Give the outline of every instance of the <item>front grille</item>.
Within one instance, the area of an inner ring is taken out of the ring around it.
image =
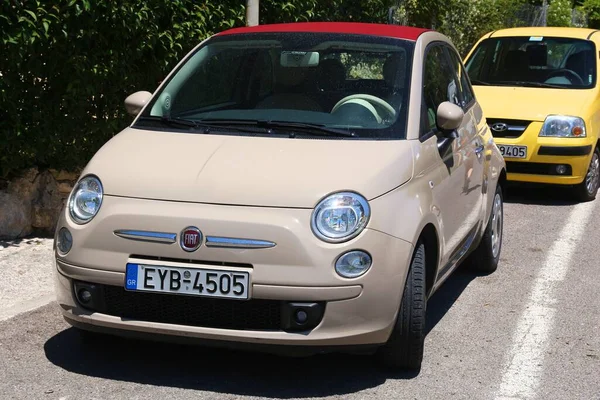
[[[527,128],[531,122],[526,120],[504,119],[487,118],[487,123],[490,128],[491,132],[494,137],[509,138],[516,138],[520,137]],[[497,124],[504,124],[503,129],[494,129],[499,127]]]
[[[510,173],[531,174],[540,175],[547,175],[572,176],[572,167],[567,164],[563,164],[566,168],[566,173],[560,174],[556,171],[556,167],[561,164],[542,163],[520,162],[506,161],[507,172]]]
[[[253,299],[246,301],[187,296],[126,291],[121,287],[102,285],[103,305],[96,311],[115,316],[142,321],[185,325],[189,326],[219,328],[238,330],[281,330],[281,324],[282,302],[274,300]]]

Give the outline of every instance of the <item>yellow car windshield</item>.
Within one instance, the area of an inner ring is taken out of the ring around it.
[[[596,65],[594,45],[591,41],[570,38],[518,36],[487,39],[481,42],[465,65],[474,85],[513,86],[585,89],[594,87],[596,82]]]

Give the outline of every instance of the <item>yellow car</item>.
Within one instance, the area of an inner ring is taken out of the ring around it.
[[[475,44],[465,59],[465,64],[477,97],[483,108],[494,138],[506,161],[508,180],[547,184],[572,185],[577,199],[581,201],[594,200],[598,190],[600,173],[600,155],[598,134],[600,121],[600,92],[597,84],[600,31],[580,28],[527,27],[500,30],[486,34]]]

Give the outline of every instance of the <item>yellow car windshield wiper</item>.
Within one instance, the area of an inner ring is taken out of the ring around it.
[[[505,86],[509,86],[532,87],[551,88],[555,88],[564,89],[570,86],[562,85],[552,84],[540,82],[524,81],[496,81],[491,84]]]

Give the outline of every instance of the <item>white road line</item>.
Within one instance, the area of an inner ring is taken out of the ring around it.
[[[513,341],[496,400],[533,399],[535,395],[543,370],[544,355],[548,337],[553,325],[556,303],[554,296],[554,289],[560,281],[564,280],[569,269],[572,257],[580,242],[596,202],[578,203],[573,209],[568,218],[568,222],[563,228],[551,247],[544,264],[538,272],[529,300],[518,324]]]
[[[21,302],[9,308],[4,310],[0,309],[0,322],[4,321],[26,312],[31,311],[44,306],[55,300],[55,296],[54,293],[51,293],[29,300]]]

